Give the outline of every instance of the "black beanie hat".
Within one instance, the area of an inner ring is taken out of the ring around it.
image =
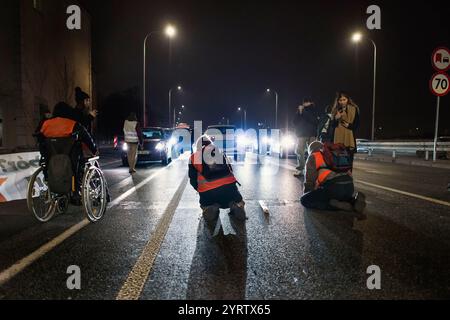
[[[85,99],[89,99],[90,97],[87,93],[83,92],[81,88],[80,87],[76,87],[75,90],[75,99],[77,104],[82,103]]]

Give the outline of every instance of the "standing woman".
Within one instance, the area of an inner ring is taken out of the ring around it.
[[[357,150],[355,131],[358,129],[360,120],[359,107],[356,105],[348,94],[344,92],[339,92],[336,97],[333,108],[332,114],[336,122],[336,126],[334,132],[334,143],[339,143],[344,145],[349,151],[351,155],[352,165],[353,166],[354,155]]]

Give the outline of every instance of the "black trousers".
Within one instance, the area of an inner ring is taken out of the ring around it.
[[[215,204],[219,204],[221,208],[225,209],[229,207],[230,202],[240,202],[243,200],[242,196],[237,188],[236,183],[225,185],[220,187],[209,191],[200,193],[200,203],[201,207],[207,207]]]
[[[301,202],[304,207],[312,209],[327,210],[334,210],[334,208],[329,205],[330,200],[333,199],[346,202],[346,201],[351,202],[353,198],[354,190],[353,178],[348,175],[344,175],[331,180],[325,182],[322,186],[317,189],[312,191],[305,194],[301,197]]]

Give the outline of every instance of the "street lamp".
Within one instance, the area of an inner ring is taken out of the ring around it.
[[[160,31],[152,31],[146,35],[144,39],[143,50],[143,126],[145,127],[147,123],[146,110],[146,57],[147,45],[147,41],[151,36],[155,34],[160,33]],[[176,36],[176,30],[173,26],[169,25],[168,25],[165,30],[165,35],[171,39],[172,38]]]
[[[246,130],[247,113],[247,110],[240,107],[238,107],[238,112],[242,112],[243,111],[244,120],[242,120],[242,113],[241,116],[241,127],[243,127],[243,130]]]
[[[171,88],[169,91],[169,107],[168,111],[169,116],[168,121],[170,127],[170,124],[172,116],[172,91],[174,88]],[[183,90],[181,86],[177,86],[176,89],[179,91]],[[174,114],[173,125],[175,122],[175,116]],[[174,112],[175,114],[175,111]]]
[[[182,115],[182,110],[186,109],[185,108],[184,104],[183,106],[182,104],[181,109],[178,113],[179,117],[178,118],[178,122],[179,122]],[[176,108],[174,108],[173,117],[174,124],[176,122],[177,116],[177,112]]]
[[[278,128],[278,95],[277,91],[274,91],[275,95],[275,128]],[[271,93],[271,89],[269,88],[265,91],[267,91],[267,93]]]
[[[373,97],[372,116],[372,120],[371,139],[375,141],[375,121],[376,99],[376,82],[377,60],[377,48],[375,43],[372,39],[368,38],[371,42],[373,45],[374,50],[373,77]],[[353,43],[358,43],[362,41],[363,37],[362,33],[357,32],[353,34],[352,39]]]

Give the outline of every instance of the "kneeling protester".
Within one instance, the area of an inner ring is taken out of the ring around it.
[[[307,208],[325,210],[336,210],[355,211],[362,215],[366,205],[364,194],[355,192],[350,163],[345,153],[339,145],[329,144],[325,145],[318,141],[314,141],[309,147],[309,155],[306,166],[305,185],[304,194],[301,199],[302,205]]]

